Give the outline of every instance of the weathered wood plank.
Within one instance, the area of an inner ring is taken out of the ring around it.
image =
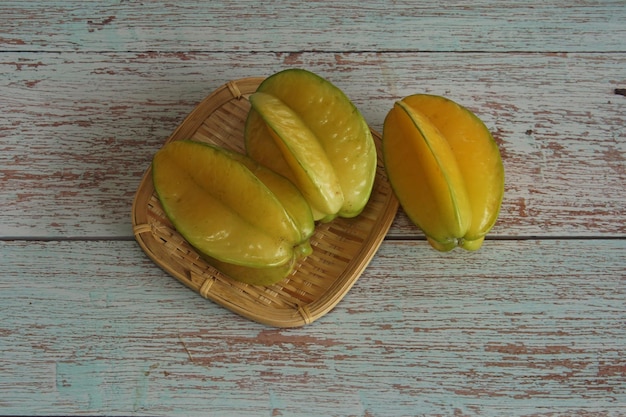
[[[561,51],[576,52],[607,52],[624,51],[626,9],[622,1],[520,1],[426,2],[404,1],[384,2],[373,0],[304,2],[296,0],[266,2],[226,1],[199,2],[195,1],[109,1],[95,2],[43,1],[3,1],[0,7],[3,18],[0,22],[0,50],[64,52],[71,51],[160,51],[167,52],[190,51],[249,51],[272,52],[313,51],[486,51],[495,52],[522,51],[545,52]]]
[[[479,253],[440,254],[423,242],[385,242],[360,280],[335,310],[309,326],[297,329],[274,329],[240,318],[191,292],[147,260],[133,241],[46,242],[0,242],[0,314],[0,407],[5,414],[44,414],[52,412],[91,414],[245,415],[249,416],[358,415],[620,415],[626,406],[626,311],[625,240],[490,241]]]
[[[613,91],[626,88],[626,9],[622,0],[425,2],[346,2],[281,0],[276,2],[98,1],[0,1],[0,333],[0,415],[67,414],[225,416],[326,415],[330,416],[481,415],[619,416],[626,410],[626,240],[625,97]],[[154,265],[131,238],[130,205],[140,177],[164,139],[201,99],[229,79],[267,74],[292,66],[308,67],[335,82],[354,100],[372,126],[380,132],[386,112],[398,98],[418,91],[445,95],[471,108],[486,122],[501,147],[508,177],[501,219],[481,251],[441,253],[432,250],[401,212],[367,271],[333,312],[301,329],[276,329],[250,322],[196,295]]]
[[[626,229],[625,146],[626,128],[625,97],[614,94],[614,89],[626,83],[626,54],[466,54],[430,53],[305,53],[299,54],[195,53],[173,54],[143,53],[59,54],[5,53],[0,55],[0,179],[0,237],[71,237],[76,236],[131,237],[129,215],[132,199],[141,175],[162,142],[203,97],[227,81],[241,77],[267,75],[284,68],[296,66],[309,68],[336,83],[353,99],[371,125],[380,132],[384,118],[394,101],[405,95],[420,92],[446,95],[474,110],[494,133],[503,154],[506,172],[506,193],[500,220],[493,232],[493,236],[624,236]],[[391,236],[420,236],[401,214],[391,230]]]

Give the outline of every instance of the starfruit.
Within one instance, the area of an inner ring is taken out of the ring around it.
[[[241,163],[246,167],[260,180],[267,186],[278,199],[291,217],[300,231],[301,237],[301,242],[305,245],[313,234],[315,230],[315,225],[311,209],[305,198],[298,189],[291,181],[266,167],[258,163],[246,155],[237,152],[225,150],[230,157]],[[308,255],[312,250],[304,246],[301,248],[304,255]]]
[[[498,217],[504,191],[504,168],[498,147],[487,127],[474,113],[451,100],[440,96],[418,94],[406,97],[395,104],[386,117],[383,130],[383,156],[390,183],[408,217],[423,231],[431,245],[437,250],[448,251],[458,246],[468,250],[477,250],[482,246],[485,236],[492,228]]]
[[[360,214],[369,199],[373,186],[377,162],[376,149],[370,129],[360,112],[340,89],[322,77],[302,69],[289,69],[274,74],[261,83],[256,92],[250,96],[251,108],[245,125],[245,144],[248,155],[294,182],[311,205],[315,220],[330,221],[336,216],[354,217]]]
[[[253,284],[268,285],[281,280],[290,273],[297,260],[311,253],[309,241],[312,226],[301,219],[296,221],[273,191],[240,160],[230,152],[215,146],[192,141],[174,141],[163,147],[153,158],[152,172],[155,189],[166,214],[176,229],[197,252],[211,264],[234,279]],[[284,200],[297,200],[298,191],[293,187],[286,194],[293,192],[297,194],[280,197]]]

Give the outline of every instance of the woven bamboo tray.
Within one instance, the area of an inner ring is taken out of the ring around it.
[[[336,219],[326,224],[318,224],[311,240],[313,253],[298,264],[292,274],[279,283],[267,287],[247,285],[230,279],[202,260],[192,247],[178,234],[165,215],[153,187],[151,168],[147,169],[136,193],[132,209],[132,220],[135,237],[140,246],[154,262],[178,280],[202,296],[251,320],[277,327],[298,327],[312,322],[332,310],[351,288],[369,263],[383,240],[398,210],[398,203],[391,189],[382,165],[380,135],[372,130],[378,151],[378,167],[372,195],[365,209],[358,217],[351,219]],[[187,117],[165,142],[187,139],[210,143],[244,153],[243,130],[249,107],[248,96],[255,91],[263,78],[246,78],[227,83],[203,100]]]

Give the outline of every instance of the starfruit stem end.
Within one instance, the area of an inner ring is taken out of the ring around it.
[[[428,243],[435,249],[441,252],[448,252],[452,250],[457,247],[460,247],[466,250],[471,251],[475,251],[481,248],[484,241],[484,236],[473,240],[468,240],[463,238],[457,239],[452,240],[447,242],[439,242],[427,236]]]

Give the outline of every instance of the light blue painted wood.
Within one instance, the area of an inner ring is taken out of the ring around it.
[[[245,51],[278,52],[311,51],[479,51],[498,52],[523,51],[562,52],[622,52],[626,31],[623,24],[626,14],[623,1],[517,1],[432,2],[420,1],[317,1],[313,3],[295,0],[266,2],[250,1],[215,1],[207,2],[185,1],[109,1],[101,2],[33,1],[4,1],[0,6],[5,17],[0,24],[2,50],[69,51],[216,51],[227,53]]]
[[[444,414],[517,416],[549,412],[564,415],[603,413],[618,415],[626,406],[626,384],[624,377],[626,332],[624,240],[569,241],[491,241],[478,253],[439,254],[424,242],[386,241],[372,263],[345,299],[332,312],[304,329],[275,329],[245,320],[193,293],[150,263],[133,242],[0,242],[2,271],[0,343],[0,405],[4,414],[44,414],[54,410],[64,413],[202,415],[371,415],[382,416]]]
[[[5,53],[0,88],[0,105],[3,153],[0,171],[4,179],[3,197],[7,202],[0,212],[0,237],[65,237],[88,236],[130,238],[132,234],[129,219],[132,197],[154,153],[185,116],[208,94],[231,79],[269,74],[293,65],[309,68],[337,84],[354,101],[372,127],[381,133],[383,120],[396,99],[418,92],[445,95],[474,110],[485,122],[499,142],[507,175],[507,187],[500,220],[493,233],[500,236],[625,236],[626,192],[624,180],[625,125],[624,98],[613,91],[626,77],[626,54],[506,54],[500,55],[437,53],[413,54],[360,54],[304,53],[293,57],[271,54],[220,54],[206,53],[185,55],[155,54],[32,54]],[[402,215],[390,233],[395,236],[419,234]]]
[[[614,90],[626,88],[625,9],[621,1],[486,2],[275,2],[1,1],[0,33],[0,414],[38,415],[303,416],[507,415],[620,416],[626,408],[626,325],[625,98]],[[163,141],[204,96],[232,78],[265,75],[294,65],[308,68],[333,81],[352,98],[377,131],[394,100],[417,91],[445,95],[471,108],[486,122],[501,147],[507,174],[505,199],[499,221],[480,252],[435,253],[400,211],[386,241],[360,280],[332,312],[303,329],[275,329],[248,321],[196,295],[155,266],[132,239],[129,207],[143,171]]]

